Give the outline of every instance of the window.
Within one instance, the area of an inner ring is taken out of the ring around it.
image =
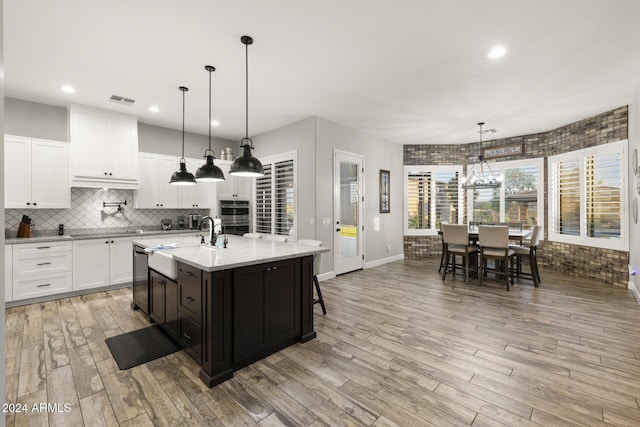
[[[436,234],[442,222],[455,223],[463,223],[463,192],[461,188],[459,179],[462,174],[462,166],[405,166],[405,190],[406,200],[404,233],[408,235],[421,235]]]
[[[626,180],[627,148],[627,140],[615,142],[549,157],[549,240],[620,250],[628,250],[628,240],[626,236],[627,213],[626,204],[627,185]]]
[[[296,224],[296,197],[297,181],[296,164],[297,156],[296,151],[260,160],[264,168],[264,176],[255,179],[254,232],[290,236],[293,241],[297,235]]]
[[[542,224],[543,218],[544,183],[543,176],[544,165],[542,157],[534,159],[528,159],[490,163],[494,174],[499,175],[503,183],[501,188],[468,190],[467,194],[468,200],[468,215],[469,221],[482,222],[499,222],[522,223],[524,229],[532,229],[533,225]]]

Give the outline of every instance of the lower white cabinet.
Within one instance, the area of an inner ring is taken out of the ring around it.
[[[5,282],[5,302],[9,302],[13,300],[13,278],[12,273],[13,251],[13,245],[5,245],[5,272],[4,276]]]
[[[126,237],[122,238],[107,238],[73,241],[73,290],[76,291],[132,282],[133,267],[132,246],[133,238]]]
[[[12,260],[12,296],[14,301],[57,294],[72,291],[72,242],[52,242],[50,243],[38,243],[19,245],[14,246]]]

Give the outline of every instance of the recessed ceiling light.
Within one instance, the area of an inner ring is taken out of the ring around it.
[[[487,55],[487,58],[494,59],[495,59],[499,58],[503,56],[507,53],[507,49],[501,46],[497,46],[493,48],[492,48]]]
[[[156,106],[150,106],[149,109],[150,111],[156,113],[154,112],[159,112],[159,108]]]
[[[211,123],[212,126],[217,127],[220,125],[219,121],[217,120],[212,120]]]
[[[63,85],[61,88],[61,90],[67,93],[74,93],[75,91],[75,89],[71,86],[67,85]]]

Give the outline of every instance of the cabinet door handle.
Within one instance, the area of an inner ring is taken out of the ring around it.
[[[113,239],[112,241],[111,239],[110,243],[114,243]]]
[[[338,228],[337,227],[336,232],[340,232],[341,230],[342,229]]]
[[[43,249],[49,249],[52,247],[48,246],[43,246],[41,247],[37,247],[38,250]]]
[[[37,204],[37,202],[33,202],[33,205],[36,206]]]
[[[268,272],[271,272],[271,268],[267,268],[266,271],[266,272],[270,273]]]
[[[109,243],[108,239],[106,242],[105,240],[105,244],[108,244]]]
[[[190,341],[192,338],[189,334],[185,333],[183,333],[183,337],[187,340]]]
[[[109,175],[110,176],[114,175],[110,172]]]
[[[160,283],[158,284],[162,285],[166,285],[166,281],[164,280],[162,280],[158,282]]]
[[[190,297],[185,297],[184,299],[189,302],[194,302],[195,300],[195,299],[189,296]]]
[[[109,174],[106,172],[104,172],[105,177],[107,175]]]
[[[26,205],[28,206],[32,203],[29,202],[27,202]]]
[[[193,275],[195,274],[189,271],[185,271],[181,270],[183,273],[191,277],[195,276]]]
[[[51,285],[50,283],[46,283],[48,284],[43,284],[37,285],[37,288],[47,287]]]
[[[52,263],[50,262],[45,262],[41,263],[37,263],[38,266],[50,265]]]

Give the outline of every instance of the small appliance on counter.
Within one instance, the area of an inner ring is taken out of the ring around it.
[[[195,214],[190,214],[189,213],[188,218],[189,229],[198,229],[202,216],[203,215]]]
[[[186,229],[187,227],[186,221],[186,217],[183,215],[179,215],[177,218],[177,229],[182,230]]]
[[[31,226],[31,218],[24,214],[19,225],[19,227],[17,235],[18,238],[28,237],[32,237]]]
[[[167,231],[172,229],[172,219],[161,219],[161,223],[162,229],[163,231]]]

